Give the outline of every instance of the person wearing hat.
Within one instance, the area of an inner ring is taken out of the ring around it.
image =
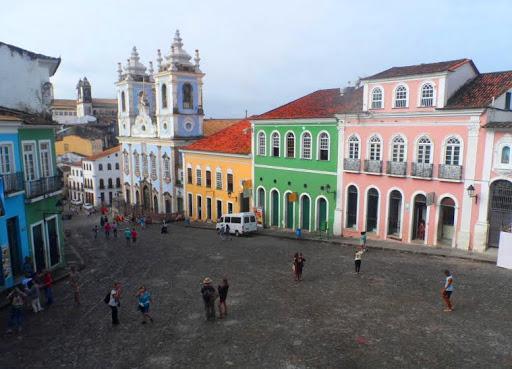
[[[217,295],[216,289],[212,286],[212,280],[207,276],[203,281],[203,285],[201,289],[201,293],[203,298],[203,301],[205,306],[206,320],[215,320],[215,302]]]

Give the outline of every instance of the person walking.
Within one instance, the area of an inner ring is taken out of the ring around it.
[[[120,307],[121,291],[121,285],[119,282],[115,282],[108,296],[108,305],[111,309],[112,326],[113,325],[117,325],[121,322],[119,322],[118,313],[118,308]]]
[[[9,321],[8,324],[8,328],[7,333],[11,333],[14,326],[19,332],[22,330],[23,316],[24,299],[28,296],[17,287],[15,287],[9,294],[7,297],[10,303],[11,308]]]
[[[69,283],[73,292],[75,305],[80,305],[80,300],[79,279],[79,274],[75,265],[72,265],[70,269],[69,278]]]
[[[137,239],[138,235],[137,231],[134,229],[136,228],[132,228],[131,235],[132,242],[135,244]]]
[[[226,239],[231,240],[230,228],[229,224],[226,224],[225,227],[225,235]]]
[[[361,266],[362,259],[363,253],[364,253],[363,248],[360,247],[357,251],[356,249],[355,258],[354,256],[355,269],[355,273],[359,274]]]
[[[46,271],[43,278],[44,288],[46,300],[46,305],[49,306],[53,303],[53,292],[52,288],[53,280],[51,273],[48,269]]]
[[[454,310],[450,299],[453,292],[453,277],[449,270],[445,270],[444,273],[446,278],[445,279],[444,287],[441,290],[442,297],[446,306],[447,307],[443,310],[446,312],[451,312]]]
[[[302,253],[299,253],[298,259],[297,272],[297,277],[298,281],[300,281],[302,280],[302,276],[304,265],[306,260],[303,255]]]
[[[40,294],[39,287],[35,282],[33,278],[27,285],[27,293],[26,293],[31,303],[31,307],[32,307],[34,313],[37,313],[44,310],[41,306],[40,301]]]
[[[110,236],[110,232],[112,227],[111,228],[111,224],[108,221],[108,219],[104,226],[104,230],[106,239],[108,240]]]
[[[102,215],[101,214],[100,221],[100,227],[103,228],[105,224],[105,217]]]
[[[125,228],[124,233],[125,238],[126,242],[126,245],[129,246],[130,246],[131,236],[131,232],[129,228]]]
[[[223,224],[219,229],[219,235],[221,240],[224,241],[226,239],[225,236],[225,227]]]
[[[141,286],[138,291],[136,297],[137,295],[138,301],[138,307],[141,312],[143,316],[142,324],[146,324],[148,319],[152,324],[154,319],[150,316],[149,311],[151,299],[151,295],[147,289],[146,290],[145,286]]]
[[[227,316],[227,307],[226,302],[229,286],[228,281],[226,277],[224,277],[221,283],[218,287],[219,303],[218,302],[219,315],[220,320],[226,316]]]
[[[93,227],[94,239],[97,239],[97,237],[99,230],[98,225],[96,225]]]
[[[292,270],[294,274],[294,280],[297,281],[298,281],[299,260],[299,254],[297,253],[295,253],[293,258],[292,265]]]
[[[114,221],[112,224],[112,229],[114,238],[116,238],[117,240],[118,230],[118,226],[117,221]]]
[[[217,296],[217,293],[212,285],[212,280],[207,276],[203,281],[203,285],[201,289],[201,293],[203,298],[203,301],[205,306],[206,320],[215,320],[215,300]]]
[[[367,251],[366,242],[367,244],[367,236],[366,231],[364,231],[360,233],[360,235],[359,244],[363,251]]]

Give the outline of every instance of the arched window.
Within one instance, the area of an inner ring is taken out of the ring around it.
[[[183,108],[186,109],[192,109],[193,107],[193,101],[192,90],[193,92],[192,85],[189,83],[185,83],[182,88],[183,94]]]
[[[369,160],[381,161],[381,141],[379,137],[375,135],[370,138],[369,143],[369,156],[368,154]]]
[[[122,112],[125,112],[126,110],[125,93],[124,90],[122,93],[121,91],[121,108]]]
[[[258,155],[263,156],[265,156],[266,152],[266,136],[264,132],[262,131],[261,130],[258,134]]]
[[[103,170],[103,165],[101,164],[98,165],[98,170],[101,171]]]
[[[407,89],[405,86],[401,85],[396,88],[395,93],[395,102],[394,107],[397,108],[402,108],[407,107]]]
[[[196,184],[197,186],[201,186],[202,184],[202,172],[200,167],[197,167],[196,170]]]
[[[416,162],[419,163],[426,164],[430,164],[431,162],[432,145],[430,140],[427,136],[423,136],[418,139],[417,148],[417,155]]]
[[[99,187],[100,189],[104,189],[104,181],[105,180],[101,179],[99,181]]]
[[[302,136],[302,141],[301,145],[302,149],[301,158],[304,159],[311,159],[311,134],[308,132],[304,132]]]
[[[109,178],[108,181],[108,188],[113,188],[113,182],[112,178]]]
[[[451,137],[446,140],[445,151],[444,164],[449,165],[460,165],[461,144],[459,139],[455,137]]]
[[[403,137],[401,136],[397,136],[393,138],[392,143],[392,156],[391,161],[394,162],[404,162],[405,160],[405,141]]]
[[[120,188],[121,186],[121,182],[119,177],[117,177],[116,180],[116,188]]]
[[[166,84],[162,84],[161,89],[161,98],[162,108],[167,108],[167,89]]]
[[[115,163],[115,169],[118,170],[119,170],[119,163]]]
[[[378,88],[374,88],[372,92],[372,99],[371,108],[374,109],[378,109],[383,108],[383,93],[381,88],[377,87]]]
[[[295,156],[295,137],[294,133],[290,132],[289,131],[286,135],[286,157],[290,158],[294,158]]]
[[[432,85],[433,84],[428,83],[424,84],[421,88],[421,98],[420,105],[423,107],[430,107],[434,105],[434,89]]]
[[[281,156],[280,155],[280,137],[278,132],[274,132],[272,135],[272,156],[277,157]]]
[[[330,140],[329,135],[327,132],[323,132],[319,134],[318,145],[318,160],[326,161],[329,160],[329,152]]]
[[[510,146],[504,146],[501,151],[501,161],[500,159],[501,164],[510,164],[510,150],[511,152]]]
[[[163,159],[163,175],[165,179],[170,179],[171,175],[170,164],[170,159],[166,152],[165,154],[164,152]]]
[[[107,170],[112,170],[112,166],[111,163],[107,163]]]
[[[359,139],[357,136],[353,135],[349,137],[348,144],[348,158],[351,159],[359,159],[360,157],[360,144]]]
[[[148,158],[147,154],[143,153],[142,156],[142,166],[143,176],[147,177],[149,173],[148,166]]]
[[[347,192],[347,215],[346,213],[347,225],[346,223],[347,228],[356,228],[357,224],[358,201],[358,189],[353,185],[349,185]]]

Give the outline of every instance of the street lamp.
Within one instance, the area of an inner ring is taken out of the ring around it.
[[[469,185],[466,190],[470,198],[474,198],[475,200],[475,204],[477,204],[478,200],[478,196],[475,192],[475,189],[473,185]]]

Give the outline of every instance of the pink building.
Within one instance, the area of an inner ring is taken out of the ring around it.
[[[431,245],[443,245],[482,252],[489,247],[497,247],[500,229],[512,223],[512,98],[512,72],[480,73],[469,58],[444,62],[392,68],[363,79],[361,85],[363,98],[355,112],[337,114],[340,124],[340,173],[337,216],[345,236],[357,236],[362,231],[367,231],[369,238],[388,239]]]

